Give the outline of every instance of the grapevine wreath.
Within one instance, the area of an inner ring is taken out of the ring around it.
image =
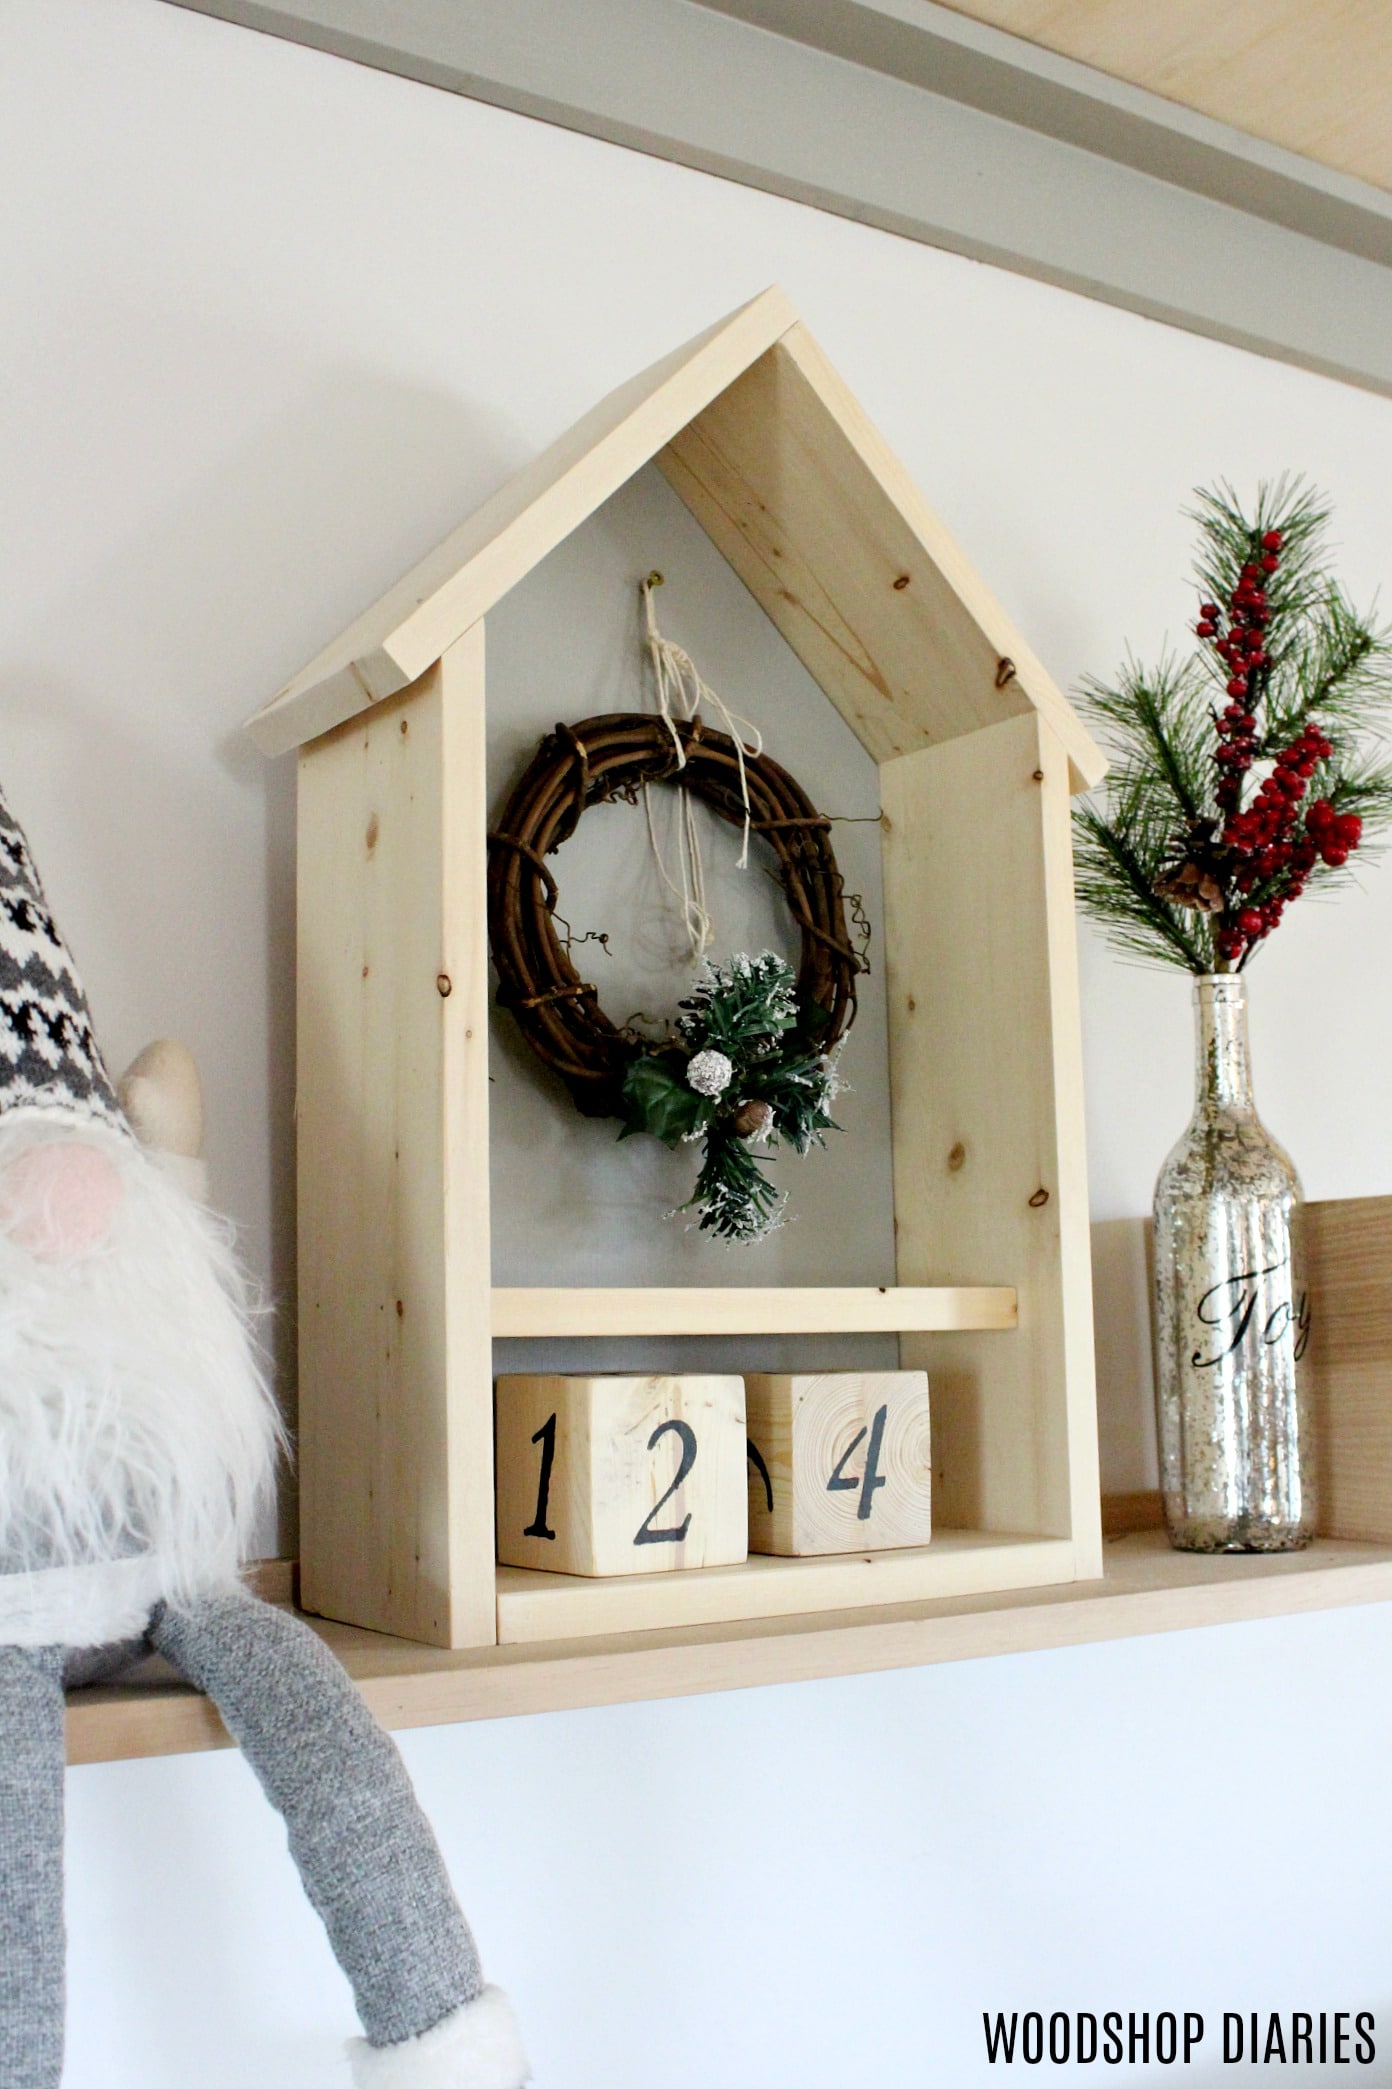
[[[771,757],[693,718],[617,712],[558,727],[543,738],[489,838],[487,921],[500,995],[536,1056],[563,1081],[582,1114],[622,1120],[620,1138],[646,1131],[672,1146],[703,1141],[704,1155],[693,1198],[701,1228],[729,1241],[755,1240],[778,1223],[783,1203],[752,1149],[785,1140],[802,1154],[832,1126],[837,1050],[855,1015],[857,977],[866,963],[848,936],[843,882],[830,841],[831,820],[817,811],[796,781]],[[574,833],[586,808],[617,799],[632,803],[651,784],[672,784],[708,806],[720,819],[761,836],[775,853],[777,878],[802,939],[798,969],[770,952],[706,966],[668,1033],[657,1041],[607,1017],[594,984],[581,978],[572,961],[572,938],[557,910],[558,885],[546,860]]]

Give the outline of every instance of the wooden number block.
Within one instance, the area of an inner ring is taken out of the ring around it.
[[[501,1376],[496,1384],[497,1557],[504,1564],[589,1576],[609,1576],[744,1562],[747,1556],[745,1385],[741,1376],[518,1375]]]
[[[926,1545],[931,1537],[931,1475],[928,1385],[925,1372],[911,1371],[747,1375],[749,1545],[754,1552],[796,1556]]]

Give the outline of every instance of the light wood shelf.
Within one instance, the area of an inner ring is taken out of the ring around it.
[[[1142,1531],[1106,1541],[1103,1578],[1045,1588],[646,1632],[444,1651],[355,1628],[309,1620],[345,1664],[378,1719],[395,1729],[669,1697],[1031,1651],[1392,1600],[1392,1546],[1320,1538],[1305,1552],[1276,1556],[1177,1555],[1158,1531]],[[130,1682],[73,1693],[68,1712],[69,1761],[79,1764],[230,1746],[213,1706],[152,1659]]]
[[[1315,1314],[1311,1353],[1326,1520],[1340,1536],[1322,1536],[1307,1551],[1288,1555],[1214,1557],[1174,1553],[1160,1530],[1160,1500],[1154,1492],[1104,1496],[1100,1521],[1107,1532],[1101,1578],[967,1595],[947,1585],[906,1598],[894,1580],[898,1555],[881,1556],[889,1576],[865,1575],[858,1559],[786,1563],[861,1578],[876,1600],[855,1608],[842,1591],[821,1590],[822,1610],[703,1623],[665,1620],[661,1629],[573,1632],[574,1623],[547,1639],[517,1630],[509,1642],[451,1653],[346,1625],[309,1621],[346,1664],[375,1713],[388,1727],[405,1728],[877,1671],[1392,1601],[1392,1434],[1386,1426],[1392,1382],[1392,1197],[1308,1205],[1307,1272]],[[74,1693],[69,1706],[69,1758],[87,1763],[231,1745],[215,1709],[153,1659],[125,1683]],[[503,1589],[500,1610],[525,1623],[527,1604],[571,1601],[565,1577],[531,1576]],[[288,1602],[293,1584],[290,1562],[272,1560],[255,1570],[252,1584],[269,1600]],[[965,1535],[942,1532],[926,1554],[940,1550],[946,1573]],[[1009,1548],[1009,1539],[977,1539],[976,1566]],[[550,1595],[533,1597],[527,1581],[558,1584]],[[695,1575],[663,1577],[665,1585],[702,1581]]]
[[[494,1288],[492,1295],[492,1333],[497,1337],[599,1337],[603,1336],[973,1332],[1010,1330],[1017,1325],[1017,1295],[1013,1286],[760,1287],[693,1287]]]
[[[503,1565],[497,1569],[498,1640],[504,1644],[819,1612],[859,1609],[1073,1579],[1075,1549],[1069,1539],[947,1530],[935,1534],[930,1545],[859,1554],[791,1558],[751,1553],[743,1563],[675,1573],[589,1578]]]

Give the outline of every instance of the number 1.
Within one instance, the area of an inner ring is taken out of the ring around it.
[[[549,1540],[555,1540],[555,1531],[547,1526],[546,1519],[555,1451],[557,1413],[553,1412],[547,1421],[530,1439],[532,1444],[542,1444],[542,1453],[536,1510],[533,1523],[525,1528],[523,1535]]]

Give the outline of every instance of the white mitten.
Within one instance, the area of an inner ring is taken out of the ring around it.
[[[355,2089],[522,2089],[531,2079],[518,2025],[506,1996],[500,1988],[486,1986],[474,2000],[455,2011],[425,2034],[390,2046],[374,2047],[364,2040],[353,2040],[349,2050]]]

